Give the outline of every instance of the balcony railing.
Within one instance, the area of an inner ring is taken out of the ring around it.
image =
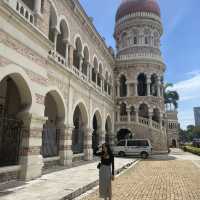
[[[49,56],[55,61],[60,64],[64,66],[66,66],[66,59],[64,57],[54,50],[50,50],[49,52]]]
[[[160,124],[154,121],[152,121],[152,127],[156,129],[160,129]]]
[[[123,122],[129,121],[128,120],[128,116],[120,116],[120,120]]]
[[[22,17],[28,22],[33,25],[34,25],[35,21],[34,12],[29,8],[28,7],[23,1],[19,0],[3,0],[14,10]]]
[[[139,123],[144,125],[149,126],[150,125],[149,121],[150,120],[142,117],[139,117]]]

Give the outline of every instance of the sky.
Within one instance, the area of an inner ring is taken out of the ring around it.
[[[200,0],[157,0],[160,6],[164,31],[161,41],[161,49],[163,58],[166,65],[165,81],[169,83],[173,83],[174,85],[173,89],[177,90],[180,96],[178,112],[179,121],[182,128],[186,128],[190,124],[194,124],[194,120],[193,107],[200,106],[200,10]],[[107,45],[115,48],[115,42],[113,36],[116,10],[120,4],[121,0],[80,0],[80,2],[86,11],[87,15],[93,17],[93,23],[98,31],[106,40]]]

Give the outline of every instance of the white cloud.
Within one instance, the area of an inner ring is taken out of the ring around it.
[[[194,72],[190,72],[190,74],[193,74],[193,77],[189,79],[179,82],[174,85],[173,89],[177,90],[180,96],[180,101],[185,101],[197,99],[199,98],[200,100],[200,73],[198,73],[194,74]]]
[[[196,70],[197,71],[188,72],[187,75],[190,75],[191,78],[179,82],[174,85],[173,89],[177,91],[178,91],[179,95],[180,95],[179,110],[179,119],[182,128],[186,128],[186,126],[190,124],[194,124],[194,118],[193,107],[196,106],[200,106],[197,104],[200,104],[200,71]]]

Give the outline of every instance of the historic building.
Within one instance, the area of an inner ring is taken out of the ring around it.
[[[0,181],[6,181],[16,179],[30,180],[41,176],[48,169],[56,165],[71,166],[74,162],[82,160],[88,161],[93,159],[93,151],[97,145],[106,141],[112,144],[118,140],[126,137],[147,138],[151,140],[155,152],[167,152],[167,134],[164,121],[165,112],[163,97],[163,76],[165,69],[160,50],[160,41],[163,31],[158,4],[153,0],[134,0],[124,1],[120,6],[116,15],[115,37],[117,50],[116,56],[113,49],[107,47],[104,40],[95,29],[91,19],[87,15],[78,0],[0,0],[0,7]]]

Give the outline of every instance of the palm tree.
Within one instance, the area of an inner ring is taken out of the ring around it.
[[[172,104],[176,110],[178,107],[179,96],[178,92],[174,90],[170,90],[167,88],[172,87],[173,87],[173,84],[169,83],[166,83],[164,87],[164,101],[165,105],[169,105],[168,104],[170,105],[170,108]]]

